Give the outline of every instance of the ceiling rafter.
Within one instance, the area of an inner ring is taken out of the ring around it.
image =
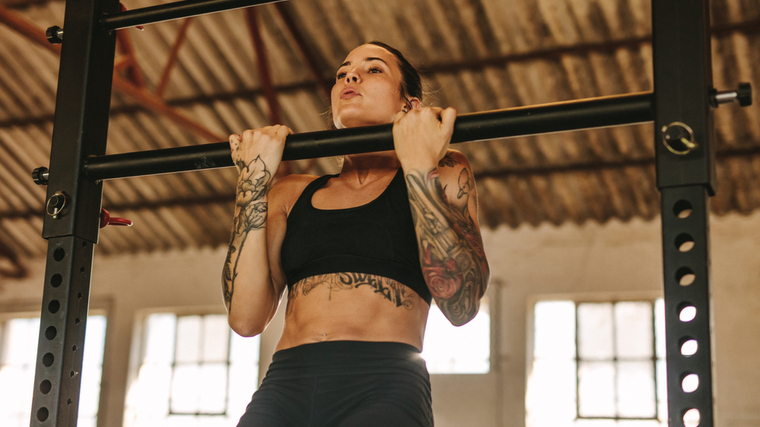
[[[116,72],[113,77],[113,89],[131,97],[147,109],[166,117],[197,134],[202,138],[212,141],[220,141],[224,138],[177,111],[163,102],[163,100],[141,88],[135,84],[123,78]],[[0,5],[0,22],[42,47],[60,55],[60,46],[49,44],[42,30],[17,14]]]
[[[154,94],[162,99],[166,88],[169,82],[169,78],[178,58],[180,49],[186,40],[189,27],[193,20],[192,16],[183,20],[182,24],[179,29],[168,58],[163,70],[158,84],[156,87]]]

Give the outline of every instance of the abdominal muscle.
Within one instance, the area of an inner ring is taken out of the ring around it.
[[[360,273],[334,273],[304,278],[289,289],[284,329],[276,351],[304,344],[325,341],[374,341],[407,343],[421,350],[423,338],[429,307],[414,291],[394,280],[380,276]]]

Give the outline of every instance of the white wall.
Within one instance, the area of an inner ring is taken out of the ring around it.
[[[493,272],[489,294],[494,325],[492,372],[485,375],[433,376],[434,406],[437,427],[520,427],[524,425],[524,390],[526,377],[529,306],[542,296],[583,294],[593,296],[658,295],[661,287],[659,222],[632,221],[626,224],[615,222],[602,226],[594,223],[577,226],[502,229],[485,232],[484,239]],[[197,307],[223,312],[219,276],[225,253],[220,249],[106,258],[96,255],[93,276],[91,306],[108,309],[108,326],[100,419],[100,427],[117,427],[121,425],[123,403],[127,380],[134,321],[142,310],[167,307]],[[715,354],[716,425],[731,427],[760,427],[760,356],[760,213],[750,217],[732,216],[712,219],[712,260]],[[23,281],[3,281],[0,291],[0,311],[39,310],[44,272],[44,259],[29,263],[33,276]],[[281,326],[276,322],[262,336],[262,362],[268,363]],[[110,228],[105,233],[129,233],[130,229]]]

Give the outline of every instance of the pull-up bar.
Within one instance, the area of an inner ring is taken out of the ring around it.
[[[278,2],[283,0],[186,0],[177,2],[104,15],[100,22],[106,30],[117,30],[142,25],[212,13],[258,5]]]
[[[611,96],[461,115],[457,118],[451,143],[457,143],[593,128],[648,122],[653,121],[652,92]],[[220,142],[202,145],[91,157],[85,161],[84,171],[91,180],[101,180],[233,166],[228,142]],[[392,124],[295,134],[288,137],[282,160],[293,160],[382,151],[393,149]]]

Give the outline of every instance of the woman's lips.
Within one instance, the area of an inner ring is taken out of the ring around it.
[[[346,88],[341,92],[340,99],[350,99],[358,96],[362,95],[355,90],[351,88]]]

